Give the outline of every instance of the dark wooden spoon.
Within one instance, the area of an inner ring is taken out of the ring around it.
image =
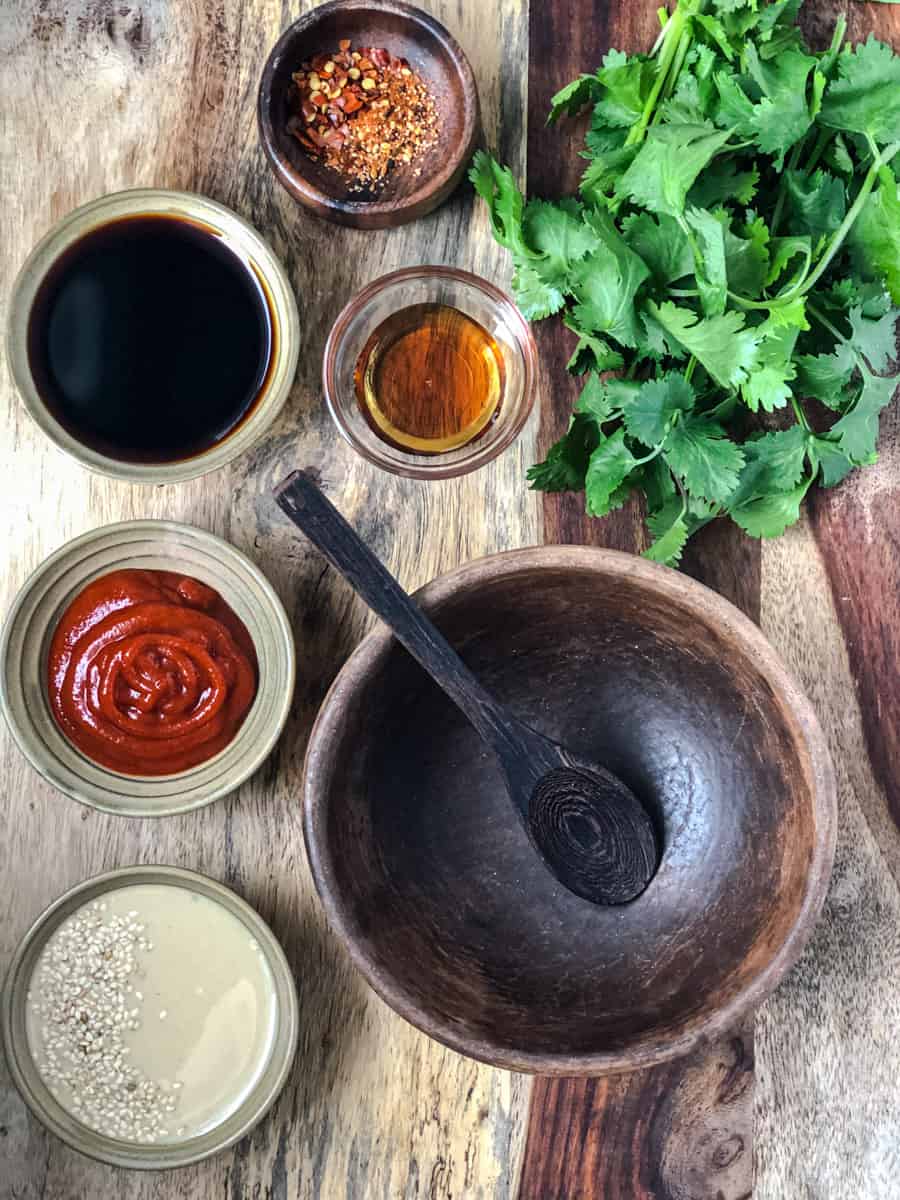
[[[650,816],[628,787],[608,770],[584,759],[517,720],[486,691],[442,635],[365,544],[307,474],[297,470],[276,489],[277,503],[343,576],[457,706],[496,755],[504,773],[509,794],[520,813],[532,841],[555,876],[575,894],[600,905],[627,904],[645,890],[657,867],[659,856],[656,833]]]

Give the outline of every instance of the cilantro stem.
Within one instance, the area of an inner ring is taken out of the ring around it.
[[[812,272],[788,291],[777,296],[767,303],[757,302],[729,291],[728,296],[738,306],[749,310],[780,308],[807,294],[816,284],[829,267],[841,248],[852,227],[862,211],[877,179],[880,168],[889,163],[900,150],[900,141],[892,143],[883,152],[878,153],[876,144],[871,141],[876,155],[853,204],[839,227],[832,236],[826,251]]]
[[[872,376],[872,372],[868,363],[862,354],[853,344],[850,338],[846,337],[813,303],[807,301],[807,311],[829,332],[841,343],[850,347],[860,371],[866,376]]]
[[[786,188],[787,172],[796,169],[804,143],[805,137],[793,147],[787,163],[786,170],[781,174],[775,208],[770,227],[772,237],[776,236],[782,215],[786,197]]]
[[[891,144],[875,158],[864,180],[856,199],[839,227],[830,241],[828,249],[812,273],[793,293],[778,299],[785,303],[809,292],[815,285],[828,268],[843,244],[853,225],[859,216],[874,186],[881,167],[888,163],[900,150],[900,141]]]
[[[688,17],[679,5],[673,12],[669,21],[664,30],[657,69],[656,79],[646,102],[640,119],[632,126],[626,139],[625,146],[634,145],[643,139],[650,124],[671,68],[678,55],[682,39],[686,32]]]
[[[663,443],[661,443],[649,454],[643,458],[635,459],[632,465],[634,467],[644,465],[658,457],[663,448]]]
[[[690,383],[698,362],[696,356],[692,355],[691,356],[684,373],[684,377],[686,382]]]
[[[791,398],[794,411],[799,423],[807,433],[811,432],[805,413],[796,397],[792,395]]]
[[[838,329],[812,302],[807,302],[807,312],[811,315],[829,332],[839,341],[845,344],[849,340]]]
[[[813,150],[803,172],[804,176],[808,177],[814,169],[835,132],[823,127],[819,131]]]

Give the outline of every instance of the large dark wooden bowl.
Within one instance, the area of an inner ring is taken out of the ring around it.
[[[457,42],[436,19],[402,0],[332,0],[304,14],[283,32],[266,62],[258,94],[257,116],[262,146],[278,180],[294,198],[320,216],[340,224],[368,228],[393,227],[423,216],[441,204],[457,186],[476,146],[480,128],[477,87],[469,62]],[[431,89],[439,117],[438,144],[408,167],[396,168],[374,198],[362,199],[350,192],[335,172],[312,160],[287,129],[289,111],[288,94],[292,73],[317,53],[335,51],[341,38],[360,46],[382,47],[407,60]]]
[[[462,1052],[505,1068],[559,1074],[591,1074],[638,1068],[681,1054],[728,1029],[772,990],[797,957],[821,908],[833,856],[837,808],[833,771],[820,727],[809,704],[758,629],[723,598],[677,573],[616,552],[549,546],[481,559],[426,586],[418,598],[481,679],[521,718],[616,771],[656,812],[665,845],[660,870],[643,897],[623,908],[600,908],[567,892],[539,859],[505,793],[496,765],[470,726],[382,627],[366,638],[341,671],[318,717],[308,751],[305,780],[305,829],[311,869],[331,923],[372,986],[395,1010],[428,1034]]]

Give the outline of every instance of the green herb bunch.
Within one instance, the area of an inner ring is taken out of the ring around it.
[[[559,313],[579,338],[568,369],[586,379],[568,432],[528,474],[533,487],[546,491],[585,490],[588,513],[599,517],[622,505],[635,489],[645,494],[652,560],[676,564],[690,534],[717,516],[726,514],[751,536],[776,537],[798,519],[802,500],[814,481],[834,486],[856,466],[874,463],[880,411],[890,401],[899,377],[885,374],[896,355],[895,325],[900,301],[900,197],[893,163],[900,148],[900,57],[874,38],[851,49],[843,16],[825,53],[810,52],[795,21],[802,0],[681,0],[670,15],[661,10],[662,32],[651,55],[609,52],[598,71],[573,81],[554,97],[550,121],[592,106],[580,195],[557,202],[524,200],[510,172],[484,153],[477,155],[470,178],[489,207],[495,237],[513,256],[515,298],[529,320]]]

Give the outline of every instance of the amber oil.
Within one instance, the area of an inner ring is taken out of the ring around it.
[[[503,400],[505,369],[501,349],[489,332],[477,321],[454,307],[433,302],[408,306],[391,315],[375,329],[360,353],[354,374],[356,396],[362,412],[378,437],[398,449],[421,455],[446,453],[474,441],[496,418]]]

